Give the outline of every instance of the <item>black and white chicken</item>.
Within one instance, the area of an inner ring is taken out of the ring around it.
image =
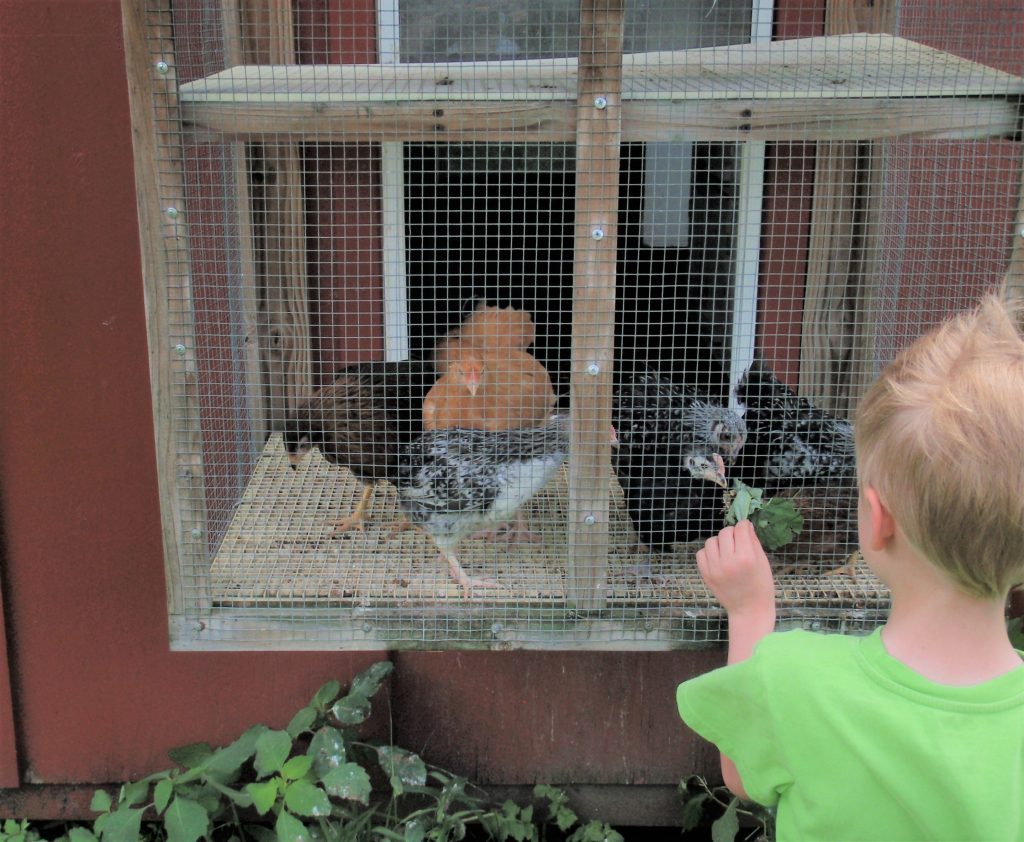
[[[288,414],[283,434],[284,446],[294,469],[315,446],[331,464],[348,467],[363,484],[361,499],[350,515],[335,522],[334,534],[363,528],[364,513],[368,506],[376,483],[383,480],[395,482],[400,449],[423,432],[422,403],[435,379],[433,363],[412,360],[399,362],[376,362],[355,364],[342,369],[331,384],[320,389]]]
[[[691,447],[708,447],[731,463],[744,445],[747,435],[745,420],[737,413],[702,397],[693,386],[677,384],[651,368],[626,375],[613,393],[612,417],[621,446],[646,452],[669,449],[675,451]]]
[[[406,447],[399,457],[397,483],[400,505],[411,521],[429,534],[438,548],[441,559],[448,564],[452,578],[461,585],[465,596],[470,596],[473,587],[494,587],[494,582],[469,576],[458,561],[456,550],[465,537],[507,522],[553,477],[567,457],[570,445],[571,420],[568,414],[558,414],[542,427],[499,430],[452,428],[429,431]]]
[[[723,489],[727,487],[724,462],[719,454],[699,445],[681,449],[655,451],[621,447],[612,457],[613,466],[623,492],[625,505],[641,542],[641,548],[659,552],[670,551],[674,543],[703,540],[716,533],[722,526]]]
[[[847,420],[816,407],[808,400],[799,396],[782,383],[760,357],[755,359],[736,388],[736,397],[745,409],[747,440],[740,454],[736,472],[743,481],[760,488],[771,489],[843,481],[855,475],[855,456],[852,424]]]

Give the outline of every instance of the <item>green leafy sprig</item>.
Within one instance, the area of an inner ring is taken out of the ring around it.
[[[750,520],[764,549],[770,551],[778,549],[794,540],[803,529],[803,517],[789,500],[777,498],[764,498],[762,490],[747,485],[739,480],[734,479],[734,487],[731,492],[732,499],[724,518],[726,525],[734,525],[745,519]]]

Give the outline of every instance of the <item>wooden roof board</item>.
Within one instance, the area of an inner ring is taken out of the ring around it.
[[[909,40],[887,35],[853,34],[668,52],[628,54],[623,57],[623,100],[726,100],[748,98],[812,99],[833,98],[965,97],[1024,94],[1024,79]],[[181,103],[294,103],[299,102],[362,103],[505,101],[576,101],[577,61],[573,58],[510,61],[373,65],[286,65],[238,66],[181,86]]]

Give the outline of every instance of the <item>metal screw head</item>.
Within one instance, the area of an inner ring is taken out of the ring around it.
[[[166,208],[165,212],[167,216],[171,219],[176,219],[179,214],[178,208],[171,206]]]
[[[364,622],[362,626],[363,633],[370,633],[372,630],[372,624],[369,622]]]
[[[597,376],[600,372],[600,366],[596,363],[591,363],[587,366],[586,371],[590,376]]]
[[[607,98],[603,96],[597,96],[594,100],[594,105],[596,109],[602,110],[606,108],[608,104]]]
[[[583,519],[585,524],[590,525],[594,525],[596,522],[596,517],[592,514],[588,514]]]
[[[165,61],[161,61],[163,60],[157,62],[155,66],[156,70],[159,74],[164,75],[169,72],[169,64]]]
[[[174,350],[177,355],[182,356],[186,354],[186,348],[184,344],[179,343],[174,346]]]
[[[202,531],[199,527],[191,529],[191,536],[197,539],[202,536]]]
[[[491,630],[492,636],[497,636],[502,632],[503,628],[502,624],[496,622],[491,626]]]
[[[603,239],[606,233],[600,228],[594,228],[591,234],[593,240],[598,241]]]

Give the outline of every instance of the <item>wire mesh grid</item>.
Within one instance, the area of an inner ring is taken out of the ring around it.
[[[969,305],[1006,274],[1020,214],[1020,109],[1024,14],[1011,3],[962,3],[953,17],[931,3],[788,2],[551,0],[462,2],[303,0],[150,0],[137,12],[153,100],[133,118],[153,124],[160,270],[151,300],[158,429],[167,435],[165,524],[172,633],[176,647],[413,647],[664,648],[724,641],[725,616],[696,574],[694,550],[719,527],[741,481],[801,517],[791,541],[773,550],[781,625],[864,632],[884,620],[889,595],[857,555],[855,470],[848,423],[859,396],[883,363],[946,314]]]

